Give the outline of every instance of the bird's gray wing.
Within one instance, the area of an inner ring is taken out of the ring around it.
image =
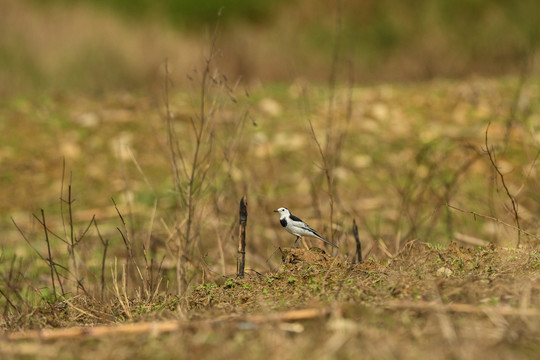
[[[325,242],[337,248],[338,248],[338,246],[320,236],[319,234],[306,223],[299,218],[291,214],[289,219],[293,220],[295,225],[306,230],[310,232],[316,237]]]
[[[290,220],[291,218],[293,224],[297,227],[307,230],[311,232],[316,232],[310,226],[299,218],[291,214],[290,216]]]
[[[294,224],[298,227],[302,228],[311,232],[312,232],[316,233],[314,229],[312,229],[309,225],[299,218],[292,214],[289,215],[290,219],[294,221]]]

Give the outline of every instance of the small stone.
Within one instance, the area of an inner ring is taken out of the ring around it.
[[[445,267],[442,267],[438,269],[436,273],[438,277],[450,277],[453,273],[454,272],[450,269]]]

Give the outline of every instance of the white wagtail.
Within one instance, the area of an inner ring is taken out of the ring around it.
[[[297,237],[295,241],[292,246],[293,248],[302,236],[309,236],[317,238],[337,248],[339,248],[331,242],[323,238],[313,229],[307,224],[299,218],[291,214],[289,210],[282,207],[273,211],[279,213],[280,217],[280,222],[284,229]]]

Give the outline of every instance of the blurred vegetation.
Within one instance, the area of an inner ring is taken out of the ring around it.
[[[289,87],[270,87],[253,90],[247,98],[242,88],[236,89],[230,98],[225,94],[212,95],[212,103],[218,110],[213,126],[211,164],[208,169],[207,184],[198,201],[201,218],[198,233],[201,252],[213,270],[229,274],[236,251],[237,202],[247,190],[250,204],[248,225],[250,268],[268,269],[275,265],[267,261],[277,246],[288,245],[291,240],[282,230],[272,209],[287,205],[323,234],[330,234],[328,193],[321,160],[309,132],[306,117],[310,118],[331,162],[334,185],[334,233],[339,239],[340,251],[350,259],[354,250],[350,230],[353,218],[361,225],[360,237],[371,249],[370,255],[378,258],[386,256],[377,244],[384,243],[393,254],[399,246],[413,239],[439,244],[449,244],[459,233],[505,246],[515,246],[517,239],[514,229],[446,207],[447,203],[459,208],[495,217],[509,224],[514,224],[509,200],[483,150],[486,127],[490,123],[489,139],[510,190],[519,204],[520,226],[531,233],[537,233],[540,202],[538,195],[539,88],[537,82],[530,81],[522,85],[516,79],[480,80],[462,82],[436,81],[427,84],[385,85],[336,89],[334,96],[335,119],[329,124],[328,114],[329,89],[311,85],[304,88],[307,98],[301,99],[302,84],[295,83]],[[96,213],[103,237],[110,239],[116,256],[123,258],[122,242],[118,234],[119,219],[110,199],[115,198],[132,227],[137,241],[147,241],[148,222],[154,212],[156,217],[151,240],[155,245],[148,256],[167,259],[163,268],[172,269],[166,224],[173,224],[178,192],[174,190],[162,106],[150,97],[122,93],[102,99],[68,96],[42,97],[34,101],[19,97],[6,103],[0,115],[0,160],[4,170],[0,179],[0,196],[11,201],[0,202],[0,226],[7,249],[31,261],[30,252],[11,223],[11,216],[43,247],[43,238],[40,228],[28,214],[44,207],[51,229],[62,233],[58,212],[63,156],[66,160],[75,199],[73,212],[80,230]],[[182,90],[169,95],[174,124],[186,150],[185,159],[192,159],[195,146],[189,119],[198,111],[193,91]],[[83,258],[94,259],[97,241],[93,232],[88,232]],[[64,246],[54,249],[58,261],[67,256]],[[219,253],[216,240],[223,243],[223,259]],[[523,244],[537,241],[524,235]],[[308,110],[300,105],[309,101]]]
[[[473,74],[492,75],[520,72],[525,65],[539,66],[531,60],[539,45],[540,27],[536,15],[540,13],[540,2],[531,0],[518,2],[478,0],[401,2],[393,0],[350,2],[316,2],[305,0],[269,2],[265,1],[149,1],[100,0],[86,1],[1,0],[4,10],[0,16],[0,93],[5,94],[47,90],[60,91],[65,89],[95,92],[148,89],[155,80],[165,58],[169,59],[174,69],[175,83],[182,84],[185,75],[201,58],[208,43],[209,30],[215,26],[221,8],[219,44],[221,50],[220,67],[230,78],[241,78],[246,82],[290,82],[293,78],[306,77],[313,81],[326,81],[332,62],[332,54],[337,47],[343,60],[354,64],[355,80],[371,82],[469,76]],[[348,68],[344,63],[338,69]]]
[[[235,1],[225,5],[212,60],[206,60],[221,2],[77,1],[0,0],[0,197],[0,309],[11,316],[0,325],[2,329],[89,324],[88,317],[114,322],[137,318],[151,302],[174,311],[185,298],[169,297],[171,293],[200,296],[190,307],[217,298],[219,288],[228,296],[232,287],[256,295],[251,286],[264,283],[257,295],[267,298],[275,286],[307,290],[287,303],[280,291],[269,309],[308,304],[308,300],[329,301],[399,299],[432,301],[431,295],[461,301],[469,292],[455,292],[462,284],[434,293],[430,276],[440,272],[462,282],[519,271],[528,285],[530,272],[538,267],[539,220],[540,91],[534,54],[538,47],[540,3],[472,0],[399,2],[390,0],[334,3],[303,0],[288,2]],[[369,268],[353,278],[332,260],[330,270],[341,272],[334,280],[330,271],[304,271],[303,265],[281,278],[262,275],[283,269],[277,249],[293,240],[281,228],[272,209],[285,205],[341,246],[333,255],[344,263],[355,257],[356,245],[350,231],[353,220],[359,225],[359,236]],[[238,200],[248,194],[247,268],[260,275],[255,282],[236,283],[228,277],[235,271]],[[539,306],[525,293],[497,294],[489,281],[479,294],[465,299],[468,305],[480,306],[493,295],[493,302],[509,298],[513,307]],[[490,246],[488,250],[440,252],[440,246],[456,242]],[[358,288],[384,262],[393,275]],[[416,241],[430,244],[405,259],[398,254]],[[76,317],[62,317],[66,306],[61,298],[84,302],[74,306]],[[180,261],[185,261],[186,290],[175,285]],[[50,308],[53,322],[46,315],[33,320],[34,309]],[[358,85],[362,82],[408,80],[406,84]],[[95,315],[110,299],[112,318]],[[523,284],[508,276],[499,288]],[[467,77],[463,80],[410,81],[443,77]],[[185,206],[190,190],[194,194],[192,210]],[[185,218],[194,218],[193,232],[188,232]],[[412,274],[428,280],[407,282]],[[238,297],[257,305],[258,298]],[[477,75],[498,75],[496,79],[473,77]],[[523,249],[498,251],[519,244]],[[347,285],[341,299],[337,296],[343,284]],[[197,170],[200,143],[204,149]],[[499,76],[517,71],[522,76]]]
[[[267,20],[272,16],[278,5],[284,2],[283,0],[275,1],[253,0],[237,0],[233,1],[211,0],[198,1],[182,0],[166,0],[160,1],[140,0],[56,0],[54,1],[60,4],[67,5],[77,2],[95,5],[112,10],[122,16],[129,18],[139,18],[157,17],[161,19],[165,19],[176,27],[184,29],[191,27],[196,27],[215,22],[218,15],[222,10],[223,19],[228,23],[237,20],[244,20],[250,22],[258,22]],[[50,1],[34,0],[41,3],[50,3]]]

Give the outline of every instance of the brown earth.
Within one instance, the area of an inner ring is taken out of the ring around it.
[[[37,357],[46,359],[135,358],[282,358],[287,359],[314,358],[441,359],[534,358],[540,349],[540,283],[538,273],[540,253],[537,248],[510,249],[501,247],[465,248],[452,244],[444,249],[418,242],[411,242],[393,259],[377,262],[368,260],[361,264],[353,264],[340,257],[334,257],[319,250],[283,249],[281,269],[273,273],[248,272],[244,279],[224,278],[220,281],[200,285],[185,299],[156,297],[149,303],[134,302],[128,305],[132,319],[124,322],[129,316],[119,304],[106,306],[95,300],[78,297],[55,307],[37,309],[32,313],[2,324],[5,339],[0,342],[0,353],[3,359]],[[28,328],[58,328],[33,333]],[[83,326],[85,330],[77,328],[66,331],[69,326]]]

